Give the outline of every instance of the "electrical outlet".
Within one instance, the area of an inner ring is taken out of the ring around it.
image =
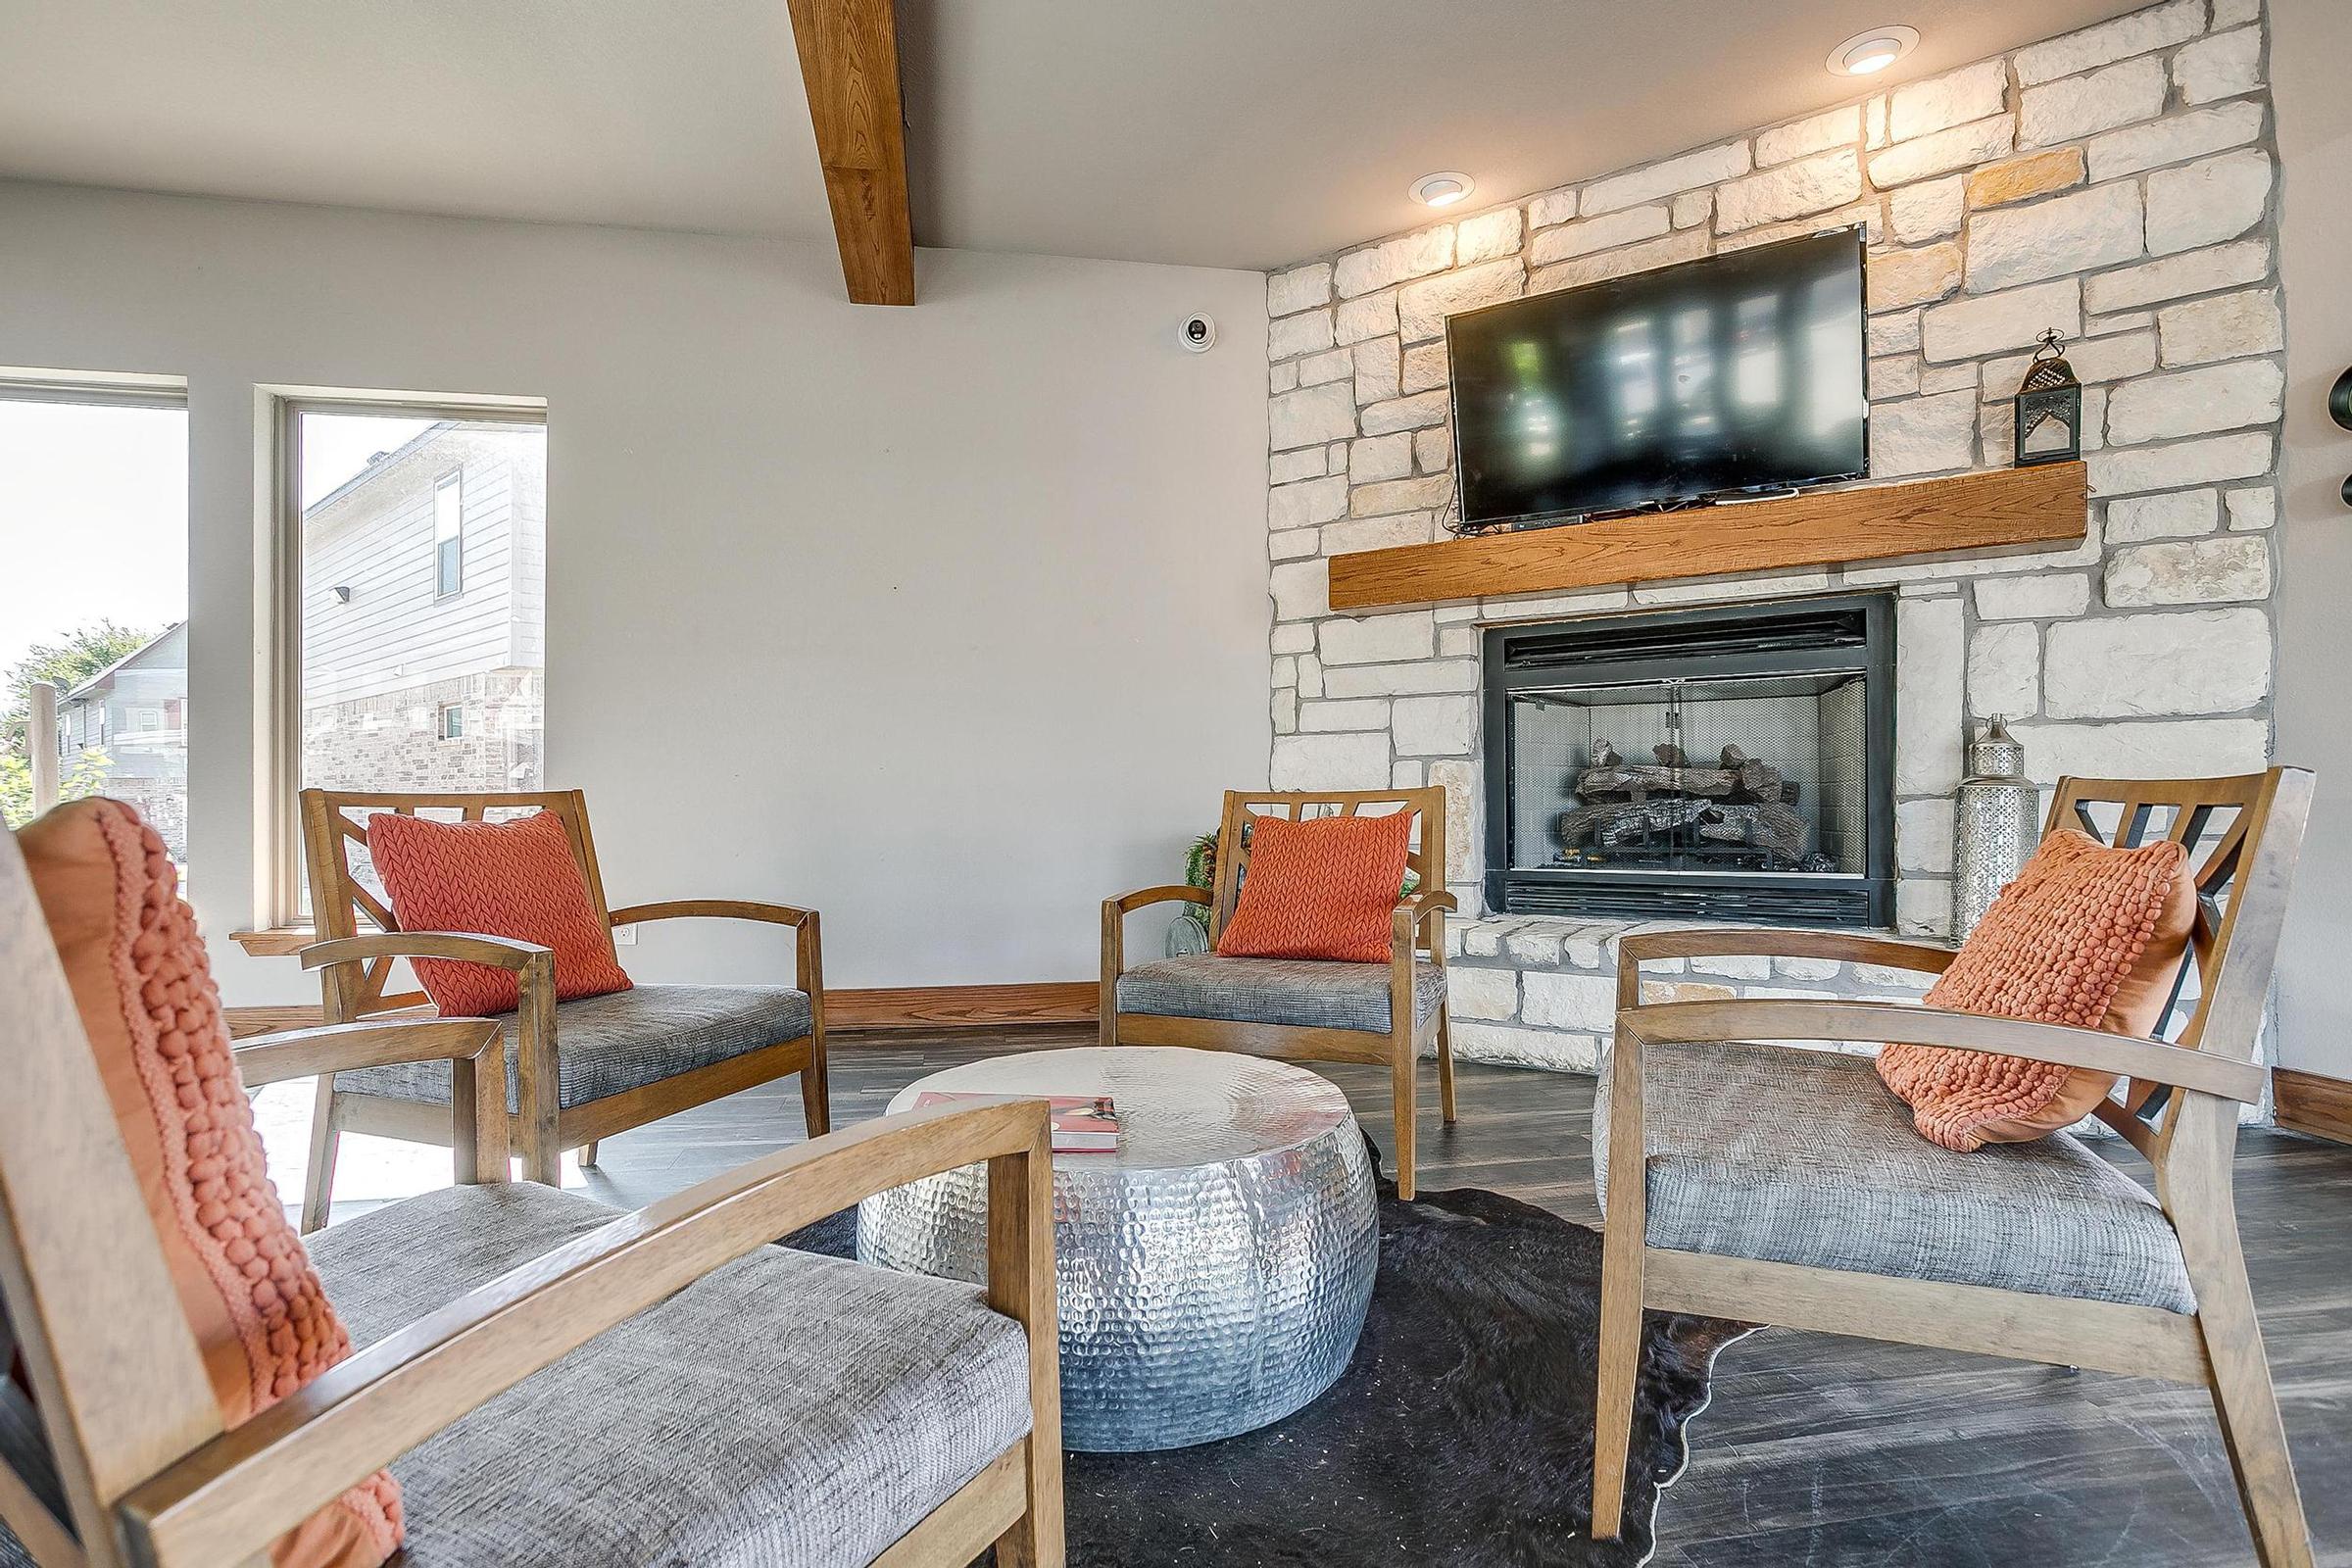
[[[633,924],[623,924],[613,928],[612,935],[614,943],[618,946],[634,946],[637,941],[637,926]]]

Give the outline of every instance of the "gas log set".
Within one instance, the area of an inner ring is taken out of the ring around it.
[[[1836,862],[1811,849],[1811,826],[1796,809],[1800,786],[1735,745],[1724,746],[1714,766],[1693,766],[1681,746],[1670,743],[1653,746],[1654,762],[1628,762],[1606,739],[1592,742],[1592,765],[1578,774],[1571,789],[1581,803],[1558,819],[1564,865],[1647,864],[1697,858],[1731,869],[1832,871]]]

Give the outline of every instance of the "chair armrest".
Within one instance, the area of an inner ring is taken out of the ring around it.
[[[1114,913],[1122,915],[1157,903],[1182,902],[1204,906],[1212,902],[1210,892],[1186,885],[1167,885],[1136,891],[1104,901],[1103,907],[1106,916]]]
[[[1392,929],[1394,938],[1400,943],[1412,942],[1420,926],[1445,913],[1458,909],[1458,900],[1449,892],[1438,890],[1419,893],[1400,899],[1392,913]]]
[[[1620,1009],[1615,1025],[1620,1051],[1628,1044],[1695,1043],[1791,1039],[1828,1042],[1908,1044],[1987,1052],[2159,1082],[2246,1103],[2260,1100],[2266,1074],[2257,1064],[2156,1042],[2073,1027],[1898,1004],[1844,1001],[1759,1000],[1672,1003]]]
[[[812,1027],[822,1034],[822,975],[819,914],[816,910],[748,900],[671,900],[630,906],[611,911],[610,923],[615,927],[666,919],[691,918],[720,918],[739,919],[790,927],[796,931],[796,979],[798,988],[812,999]]]
[[[1619,967],[1654,959],[1740,956],[1808,957],[1873,964],[1937,974],[1948,968],[1958,950],[1953,948],[1852,933],[1775,928],[1701,928],[1690,930],[1641,933],[1620,938]]]
[[[1124,915],[1155,904],[1178,902],[1206,906],[1213,902],[1209,892],[1187,885],[1165,885],[1136,891],[1103,901],[1102,907],[1102,939],[1098,1005],[1100,1018],[1106,1021],[1116,1015],[1116,983],[1124,968]]]
[[[461,1184],[506,1181],[510,1172],[503,1028],[497,1020],[465,1018],[405,1018],[326,1025],[255,1037],[232,1046],[232,1055],[243,1083],[250,1089],[284,1080],[406,1062],[446,1059],[452,1063],[452,1145],[456,1180]]]
[[[251,1037],[233,1044],[232,1056],[247,1089],[286,1080],[385,1065],[440,1059],[474,1062],[497,1054],[504,1034],[498,1022],[489,1019],[418,1017],[325,1025]]]
[[[553,1147],[560,1118],[554,955],[549,947],[488,934],[428,931],[394,931],[335,939],[305,946],[297,955],[305,970],[421,957],[479,963],[508,970],[517,975],[516,1104],[525,1177],[553,1186],[561,1184]],[[363,1005],[346,974],[330,973],[321,983],[327,1018],[346,1022]],[[497,1081],[499,1124],[506,1126],[505,1073],[479,1075]]]
[[[1023,1323],[1031,1343],[1034,1442],[1059,1446],[1050,1139],[1044,1102],[1023,1101],[962,1108],[944,1106],[871,1121],[763,1157],[604,1226],[501,1276],[345,1361],[238,1428],[216,1438],[126,1494],[121,1515],[138,1559],[159,1568],[205,1568],[256,1559],[276,1537],[361,1479],[574,1348],[772,1239],[881,1191],[984,1160],[989,1161],[989,1304]]]
[[[426,957],[486,964],[527,976],[535,963],[547,969],[552,984],[552,949],[539,945],[488,934],[399,930],[312,943],[298,950],[297,956],[305,971],[347,962],[378,959]]]
[[[755,901],[705,899],[657,902],[612,910],[609,921],[614,926],[679,918],[732,918],[795,927],[816,918],[814,910]]]
[[[1436,920],[1429,944],[1433,961],[1443,966],[1443,913],[1458,906],[1452,895],[1440,889],[1401,898],[1392,912],[1392,942],[1390,995],[1392,1027],[1410,1035],[1417,1032],[1416,1024],[1401,1021],[1419,1019],[1415,1002],[1416,971],[1422,925]]]

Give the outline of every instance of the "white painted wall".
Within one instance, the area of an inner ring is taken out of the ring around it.
[[[2352,363],[2352,95],[2346,94],[2342,73],[2352,57],[2352,7],[2341,0],[2272,0],[2274,95],[2282,164],[2281,254],[2288,362],[2281,519],[2282,601],[2278,700],[2278,756],[2318,771],[2317,803],[2285,935],[2280,983],[2282,1065],[2352,1080],[2352,990],[2343,979],[2345,954],[2352,949],[2352,701],[2347,700],[2346,671],[2352,668],[2352,516],[2338,493],[2352,467],[2352,436],[2327,416],[2330,383]]]
[[[830,249],[713,237],[471,221],[0,183],[0,365],[178,373],[189,380],[192,485],[192,851],[198,910],[231,1004],[313,997],[289,960],[246,960],[223,934],[255,917],[264,810],[257,793],[267,497],[256,386],[302,385],[545,397],[549,407],[549,781],[587,789],[614,902],[702,894],[803,902],[823,909],[829,981],[843,987],[1069,980],[1094,973],[1099,899],[1175,875],[1186,839],[1213,822],[1221,787],[1263,783],[1268,747],[1264,508],[1263,276],[1253,273],[973,253],[924,252],[921,305],[898,311],[848,306]],[[746,977],[785,972],[780,937],[710,927],[654,933],[623,956],[639,975]],[[1176,346],[1177,321],[1200,308],[1218,316],[1224,340],[1203,357]]]

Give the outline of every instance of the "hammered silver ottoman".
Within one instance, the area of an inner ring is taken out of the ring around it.
[[[1372,1165],[1345,1096],[1321,1076],[1277,1061],[1171,1047],[1055,1050],[994,1058],[931,1074],[900,1093],[889,1109],[907,1110],[926,1090],[1016,1096],[1111,1095],[1122,1122],[1120,1151],[1054,1157],[1064,1442],[1070,1449],[1103,1452],[1167,1449],[1225,1438],[1281,1420],[1321,1395],[1344,1371],[1362,1329],[1377,1270],[1379,1226]],[[859,1208],[858,1257],[880,1265],[980,1283],[985,1253],[985,1170],[976,1166],[928,1178],[865,1200]]]

